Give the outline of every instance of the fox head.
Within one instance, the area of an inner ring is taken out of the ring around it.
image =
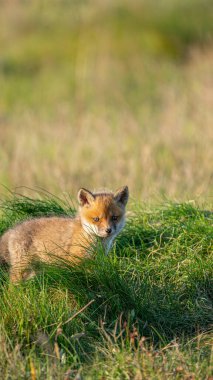
[[[101,192],[93,193],[83,188],[79,190],[78,194],[79,208],[79,213],[82,225],[85,231],[90,234],[96,235],[103,238],[112,237],[112,238],[119,233],[124,226],[125,222],[125,207],[127,203],[129,194],[128,188],[129,187],[125,186],[118,189],[115,193],[109,192]]]

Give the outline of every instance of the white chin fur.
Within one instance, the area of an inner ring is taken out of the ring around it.
[[[100,237],[104,239],[104,245],[106,250],[106,254],[108,252],[111,246],[113,241],[116,236],[123,228],[125,224],[125,219],[123,219],[117,224],[115,232],[114,230],[111,235],[106,235],[102,233],[99,231],[97,226],[93,224],[88,223],[85,219],[82,219],[81,221],[84,229],[87,233],[91,235],[95,235]]]

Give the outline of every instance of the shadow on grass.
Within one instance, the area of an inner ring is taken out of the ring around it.
[[[148,261],[141,262],[119,259],[115,256],[109,259],[100,253],[93,259],[84,260],[79,266],[64,265],[42,267],[45,274],[45,285],[49,290],[60,288],[68,292],[76,301],[81,308],[93,299],[94,302],[85,313],[86,317],[96,325],[102,320],[107,325],[113,325],[121,314],[132,323],[139,322],[141,334],[149,335],[156,331],[167,339],[175,338],[173,336],[192,334],[198,329],[207,329],[212,321],[210,310],[211,306],[211,273],[206,272],[205,276],[195,275],[184,281],[178,275],[174,278],[174,262],[170,268],[153,268],[153,259],[149,269]],[[43,274],[34,281],[40,288],[43,279]],[[194,268],[196,273],[198,268]]]
[[[90,361],[97,343],[101,341],[103,333],[111,334],[115,329],[118,336],[125,325],[125,330],[122,335],[127,345],[137,325],[137,340],[144,335],[153,344],[159,346],[167,344],[171,339],[186,338],[198,332],[208,330],[212,322],[211,303],[211,277],[208,273],[195,283],[182,284],[174,283],[167,273],[164,279],[156,276],[155,271],[149,271],[146,265],[142,263],[125,261],[116,257],[108,258],[99,254],[93,259],[87,259],[78,266],[63,265],[55,266],[42,266],[42,273],[33,279],[16,286],[17,290],[10,297],[10,304],[14,303],[9,312],[14,314],[9,316],[3,321],[11,339],[15,341],[18,336],[24,346],[32,347],[36,345],[38,352],[46,351],[47,345],[40,345],[41,336],[45,336],[53,351],[56,343],[61,350],[68,353],[70,361],[76,360],[81,362]],[[87,308],[78,314],[78,311],[91,301],[93,301]],[[4,283],[2,293],[6,288]],[[24,327],[21,331],[19,324]],[[23,310],[17,312],[18,307]],[[72,318],[77,311],[76,317]],[[31,310],[26,310],[29,306]]]
[[[136,325],[138,337],[144,336],[157,345],[165,344],[173,339],[191,336],[199,331],[209,330],[212,321],[212,267],[211,263],[212,241],[211,215],[188,205],[171,205],[166,208],[150,213],[139,211],[128,223],[126,228],[116,241],[116,247],[107,258],[98,248],[92,258],[83,260],[80,265],[73,265],[61,261],[52,266],[40,265],[38,276],[20,285],[7,289],[7,279],[1,288],[1,298],[2,322],[11,339],[15,341],[19,338],[24,346],[32,347],[36,344],[36,349],[40,350],[39,336],[47,336],[53,351],[56,344],[63,352],[67,352],[72,362],[89,360],[104,331],[109,332],[125,328],[124,333],[128,341],[132,335]],[[64,211],[51,203],[44,208],[40,208],[40,204],[36,203],[38,213],[46,214],[53,210],[56,215]],[[24,202],[23,206],[18,203],[18,212],[11,207],[7,208],[7,217],[13,219],[14,215],[19,215],[20,207],[26,211],[25,216],[29,214],[29,209]],[[77,313],[91,301],[87,308]],[[26,200],[34,205],[34,201]]]

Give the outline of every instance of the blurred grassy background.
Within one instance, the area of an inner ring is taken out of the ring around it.
[[[210,199],[212,187],[213,139],[213,96],[212,92],[213,78],[213,8],[211,0],[114,1],[110,0],[78,1],[14,1],[1,1],[0,30],[0,183],[12,188],[19,186],[41,187],[57,194],[64,190],[74,194],[80,186],[95,188],[106,186],[111,189],[127,183],[130,187],[131,195],[140,199],[150,199],[163,194],[169,197]]]

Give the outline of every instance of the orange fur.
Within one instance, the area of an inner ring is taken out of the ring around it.
[[[79,205],[79,213],[75,218],[63,217],[49,217],[37,218],[25,221],[19,224],[5,233],[0,240],[0,260],[10,265],[10,275],[11,281],[16,282],[33,275],[31,263],[36,260],[51,263],[57,258],[64,259],[73,262],[77,262],[88,254],[89,250],[94,243],[95,237],[99,236],[107,253],[115,237],[124,226],[125,218],[125,208],[128,198],[128,187],[120,188],[115,194],[110,192],[104,193],[92,193],[85,189],[81,189],[78,194]]]

